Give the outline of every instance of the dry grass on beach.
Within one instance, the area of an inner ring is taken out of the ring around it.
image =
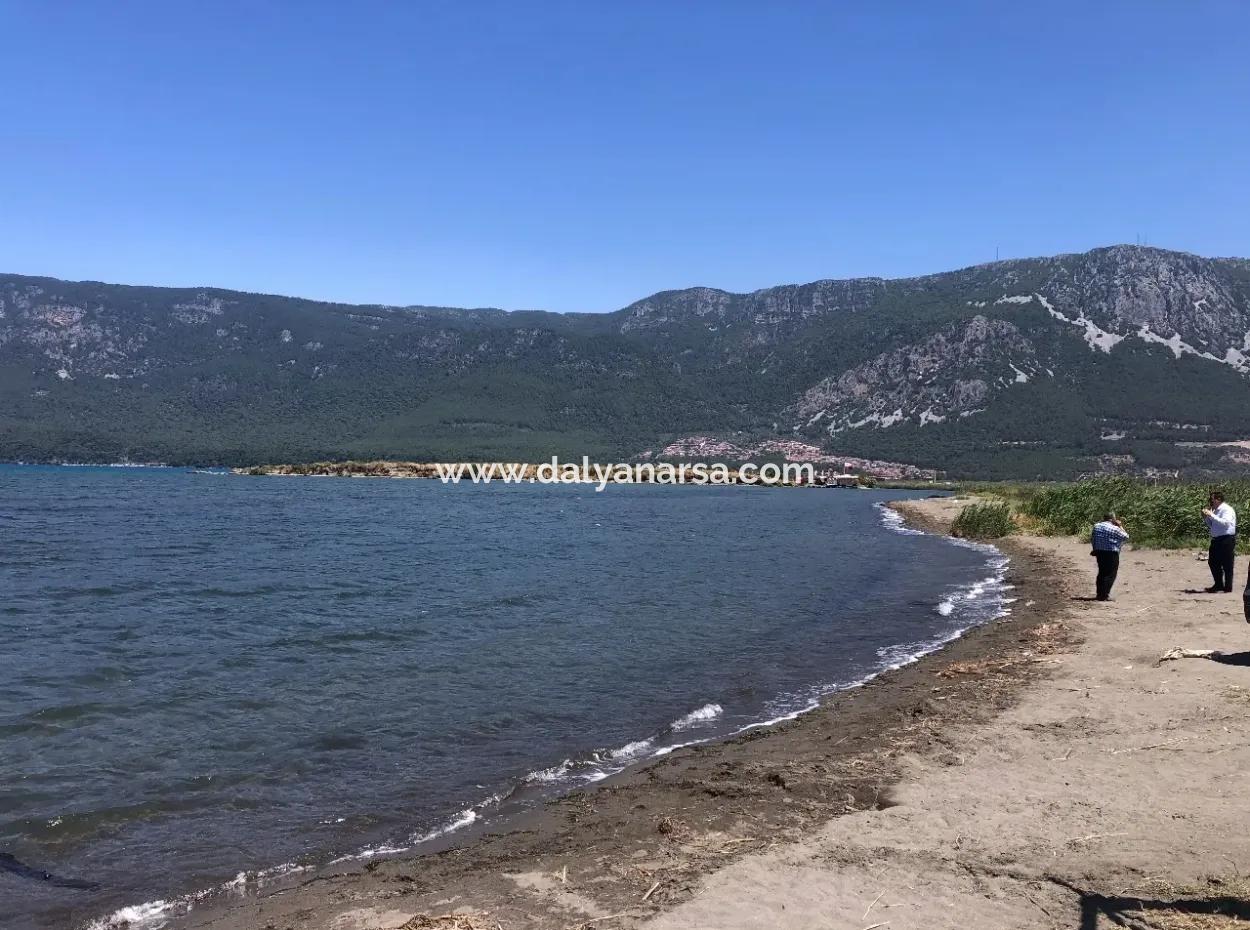
[[[1025,630],[1020,637],[1021,642],[1031,647],[1004,658],[986,657],[970,661],[946,663],[937,673],[940,678],[952,679],[962,676],[980,676],[986,679],[983,685],[987,689],[1003,683],[1003,676],[1010,676],[1010,680],[1014,682],[1025,667],[1043,661],[1045,657],[1071,647],[1075,641],[1069,626],[1053,620]]]
[[[398,930],[499,930],[501,924],[483,913],[450,913],[436,916],[418,915],[404,923]]]
[[[1146,890],[1153,896],[1135,909],[1128,909],[1125,916],[1136,920],[1142,926],[1164,930],[1245,930],[1250,924],[1250,879],[1237,875],[1230,877],[1211,877],[1199,882],[1178,885],[1165,882],[1155,882]]]

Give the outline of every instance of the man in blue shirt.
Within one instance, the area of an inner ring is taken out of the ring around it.
[[[1095,524],[1091,534],[1093,553],[1097,561],[1098,571],[1096,582],[1096,600],[1101,601],[1109,600],[1112,587],[1117,577],[1121,547],[1125,541],[1129,539],[1129,535],[1113,512],[1107,512],[1102,521]]]

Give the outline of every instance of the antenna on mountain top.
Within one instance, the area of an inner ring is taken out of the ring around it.
[[[1000,247],[996,246],[995,255],[995,262],[999,261],[999,248]]]

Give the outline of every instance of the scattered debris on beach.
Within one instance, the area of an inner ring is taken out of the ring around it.
[[[1217,650],[1211,649],[1195,649],[1180,647],[1175,647],[1162,654],[1156,662],[1156,665],[1169,661],[1189,658],[1208,659],[1215,658],[1222,654]]]
[[[396,930],[498,930],[502,926],[497,920],[482,912],[472,913],[449,913],[436,916],[424,915],[416,915]]]

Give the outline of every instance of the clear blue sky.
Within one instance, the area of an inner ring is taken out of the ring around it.
[[[67,2],[0,0],[0,271],[135,283],[221,286],[339,300],[578,310],[611,310],[660,289],[702,284],[738,290],[831,277],[922,274],[1004,257],[1074,251],[1148,235],[1151,244],[1215,255],[1250,255],[1250,2],[982,3],[685,2],[395,3]]]

